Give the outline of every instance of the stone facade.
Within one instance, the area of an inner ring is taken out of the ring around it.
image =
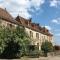
[[[31,20],[33,19],[26,19],[19,16],[18,15],[15,19],[5,10],[0,8],[0,24],[1,26],[5,26],[6,28],[6,26],[10,27],[8,26],[12,27],[16,27],[18,25],[26,27],[25,28],[26,33],[30,36],[31,40],[31,44],[34,45],[39,45],[39,49],[41,49],[41,45],[43,41],[44,43],[46,39],[47,40],[50,42],[53,40],[53,36],[49,31],[49,30],[44,27],[42,27],[38,24],[34,23],[33,24]]]
[[[47,41],[46,40],[50,42],[52,42],[53,38],[53,36],[49,31],[49,30],[44,27],[39,26],[39,24],[33,23],[32,23],[31,19],[25,19],[19,16],[17,16],[16,19],[16,21],[20,22],[20,24],[22,24],[25,28],[26,34],[27,32],[30,37],[32,41],[31,40],[32,43],[30,44],[35,45],[39,45],[39,51],[41,48],[42,41],[43,42]]]

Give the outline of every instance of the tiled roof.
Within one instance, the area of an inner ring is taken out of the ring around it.
[[[3,18],[11,20],[14,18],[6,11],[8,10],[4,9],[0,8],[0,18]]]
[[[19,25],[21,25],[30,29],[37,31],[46,35],[53,36],[50,32],[49,34],[49,31],[44,27],[39,26],[39,24],[33,23],[32,23],[31,19],[26,19],[19,16],[15,17],[17,18],[15,19],[8,13],[6,9],[4,9],[0,8],[0,18],[9,22]]]
[[[15,21],[13,17],[8,13],[6,9],[4,9],[0,8],[0,18],[7,21],[15,24],[20,24],[16,21]]]
[[[40,25],[36,23],[32,23],[31,19],[26,19],[20,16],[17,16],[16,19],[16,21],[21,22],[19,23],[26,27],[39,32],[49,36],[53,36],[49,31],[49,30],[44,27],[38,26]]]

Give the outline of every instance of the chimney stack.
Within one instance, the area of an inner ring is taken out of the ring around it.
[[[32,18],[31,19],[30,17],[29,22],[31,22]]]
[[[30,26],[32,18],[30,18],[28,22],[28,26]]]
[[[38,26],[39,26],[39,23],[35,24]]]

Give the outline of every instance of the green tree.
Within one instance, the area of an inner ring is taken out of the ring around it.
[[[1,57],[10,58],[19,57],[24,53],[25,53],[27,49],[27,45],[31,44],[30,43],[30,38],[29,37],[25,32],[25,31],[24,27],[17,26],[15,29],[7,28],[8,27],[4,28],[1,28],[0,26],[0,53]]]
[[[47,53],[53,51],[53,46],[51,42],[46,41],[44,42],[43,42],[41,46],[41,50],[44,51],[44,55],[47,56]]]
[[[22,45],[23,50],[22,50],[25,55],[28,49],[27,46],[30,45],[30,42],[31,42],[30,38],[28,35],[25,31],[24,27],[22,27],[20,26],[20,27],[18,26],[16,27],[16,34],[20,38],[18,39],[21,43],[20,44]],[[19,34],[20,33],[20,34]],[[19,39],[20,39],[20,40]]]
[[[4,42],[5,36],[5,31],[0,25],[0,56],[4,50],[5,45],[6,46]]]

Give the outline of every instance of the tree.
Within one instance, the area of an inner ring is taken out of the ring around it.
[[[4,42],[5,36],[5,31],[0,25],[0,55],[3,53],[4,49],[5,45],[6,46]]]
[[[25,33],[25,31],[24,27],[17,26],[15,29],[7,28],[8,27],[4,28],[1,28],[0,31],[0,48],[1,46],[0,50],[0,54],[3,59],[3,57],[6,58],[14,58],[19,57],[24,53],[26,53],[24,52],[28,49],[25,47],[28,47],[26,46],[30,44],[30,40],[29,36]]]
[[[53,51],[53,46],[51,42],[46,41],[44,42],[43,42],[41,46],[41,50],[44,51],[45,56],[47,56],[47,53]]]
[[[30,45],[30,42],[31,42],[30,38],[28,35],[25,31],[24,27],[18,26],[16,27],[16,34],[19,37],[19,39],[22,39],[18,41],[22,42],[20,43],[22,46],[23,50],[22,50],[25,55],[28,49],[27,46]],[[19,33],[20,33],[20,34]],[[22,44],[21,43],[22,43]]]

